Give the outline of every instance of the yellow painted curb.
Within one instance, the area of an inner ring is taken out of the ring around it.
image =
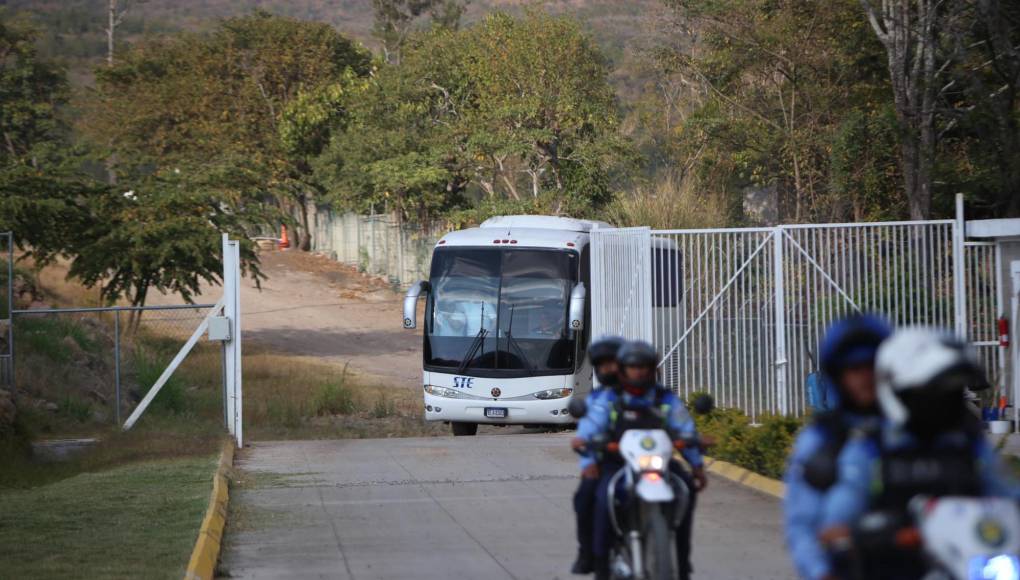
[[[727,462],[706,457],[706,470],[734,482],[751,488],[762,493],[781,499],[785,496],[785,484],[780,481],[763,476],[746,469]]]
[[[229,494],[226,473],[233,463],[234,443],[228,440],[224,443],[217,468],[213,478],[213,487],[207,512],[202,522],[198,537],[183,580],[213,580],[220,552],[223,533],[225,527]]]

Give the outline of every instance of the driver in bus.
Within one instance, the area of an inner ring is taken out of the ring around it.
[[[685,438],[697,438],[698,434],[694,421],[683,402],[670,390],[657,382],[656,372],[659,360],[654,346],[642,341],[625,342],[617,354],[620,388],[608,391],[594,400],[585,417],[579,421],[577,435],[572,444],[576,450],[590,446],[596,435],[608,435],[611,441],[617,441],[628,427],[628,416],[634,414],[661,419],[662,428],[674,435]],[[693,570],[690,561],[692,522],[697,493],[705,489],[707,482],[702,455],[697,447],[686,447],[680,452],[691,468],[690,473],[675,460],[670,462],[670,470],[686,483],[691,492],[687,510],[676,534],[676,545],[679,579],[688,580]],[[609,551],[612,531],[609,515],[608,484],[615,472],[622,467],[618,459],[608,458],[600,467],[600,476],[597,492],[593,544],[596,580],[609,579]]]

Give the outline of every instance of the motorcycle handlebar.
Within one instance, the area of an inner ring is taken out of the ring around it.
[[[618,441],[601,440],[596,439],[581,445],[574,448],[574,451],[580,455],[585,455],[591,452],[600,452],[612,455],[618,455],[620,450]],[[676,437],[673,442],[674,449],[681,451],[685,449],[694,449],[705,450],[716,443],[711,438],[699,437]]]

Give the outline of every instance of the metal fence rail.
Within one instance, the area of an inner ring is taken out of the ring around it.
[[[662,377],[666,384],[681,394],[702,391],[713,392],[721,405],[744,408],[753,415],[775,409],[777,376],[769,362],[776,348],[773,330],[775,323],[775,280],[772,275],[775,248],[770,230],[747,230],[675,231],[653,232],[656,243],[654,275],[654,341],[663,354]]]
[[[993,385],[1003,385],[1005,377],[1007,357],[1000,345],[996,322],[998,317],[1006,312],[999,294],[1001,265],[1001,257],[997,244],[985,242],[966,242],[965,247],[965,265],[967,297],[966,304],[966,334],[976,348]]]
[[[817,369],[817,348],[824,331],[833,321],[853,312],[880,312],[897,325],[922,324],[957,330],[975,343],[992,377],[997,380],[1003,371],[994,324],[999,310],[995,247],[981,243],[963,243],[962,213],[958,220],[781,226],[773,228],[690,230],[595,229],[592,233],[593,335],[612,334],[653,339],[663,355],[660,373],[665,384],[684,396],[700,390],[712,393],[722,406],[740,408],[754,418],[766,413],[803,414],[806,410],[806,382]]]
[[[796,226],[780,229],[784,243],[785,329],[787,345],[788,410],[797,414],[805,411],[807,376],[817,369],[817,347],[826,328],[835,320],[854,312],[877,312],[886,316],[896,325],[922,324],[950,328],[954,325],[955,292],[954,287],[953,221],[934,221],[897,224],[863,224],[828,226]]]

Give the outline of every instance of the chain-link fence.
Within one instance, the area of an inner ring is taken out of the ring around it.
[[[14,310],[16,384],[22,400],[81,422],[113,422],[120,424],[148,391],[209,311],[212,305]],[[220,413],[222,397],[222,344],[200,340],[153,402],[153,406],[177,413],[190,412],[204,414]]]

